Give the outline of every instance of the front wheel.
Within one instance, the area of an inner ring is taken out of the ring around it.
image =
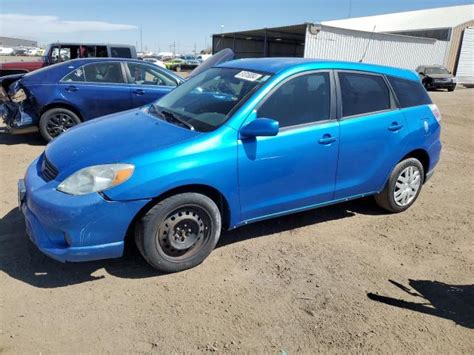
[[[415,201],[419,195],[424,181],[424,170],[420,161],[414,158],[408,158],[397,164],[393,170],[385,187],[375,198],[378,205],[390,212],[396,213],[404,211],[410,207]]]
[[[39,124],[39,129],[40,133],[44,139],[48,142],[59,136],[59,135],[76,125],[81,123],[80,118],[73,112],[65,108],[54,108],[49,110],[42,114]]]
[[[137,224],[135,230],[135,238],[138,249],[147,262],[157,270],[168,273],[181,271],[198,265],[211,253],[219,239],[221,231],[221,217],[219,209],[215,203],[209,197],[196,193],[182,193],[165,199],[152,207]]]

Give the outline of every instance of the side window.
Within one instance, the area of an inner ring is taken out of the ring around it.
[[[84,66],[85,81],[89,82],[106,83],[125,83],[122,73],[122,69],[119,62],[104,62],[102,63],[95,63]]]
[[[131,83],[139,85],[149,85],[172,86],[177,86],[177,82],[160,71],[160,70],[148,65],[139,64],[133,63],[127,63],[130,73],[131,79]]]
[[[258,117],[270,118],[279,121],[281,127],[287,127],[330,119],[330,80],[329,73],[325,72],[320,72],[301,76],[291,79],[282,85],[275,91],[271,95],[258,110]]]
[[[62,82],[82,82],[85,80],[84,71],[83,67],[81,67],[76,69],[67,75],[62,79]]]
[[[431,104],[432,102],[428,94],[420,82],[392,77],[388,77],[390,83],[395,92],[401,107],[403,108],[427,104]]]
[[[390,94],[389,90],[382,76],[348,72],[339,72],[338,74],[342,97],[342,111],[343,117],[356,115],[380,111],[390,109],[391,105]]]
[[[130,48],[122,47],[111,47],[111,56],[113,57],[128,58],[132,58],[131,52]]]
[[[108,57],[107,48],[106,46],[96,46],[96,56],[99,57]]]

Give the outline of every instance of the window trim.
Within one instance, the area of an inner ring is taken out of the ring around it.
[[[126,62],[122,62],[124,63],[124,68],[126,75],[127,82],[129,85],[138,86],[143,86],[153,88],[175,88],[180,85],[180,84],[177,79],[168,74],[163,70],[160,67],[151,65],[147,63]],[[148,67],[150,67],[161,73],[166,77],[171,80],[177,84],[174,86],[159,85],[143,84],[137,84],[133,82],[132,83],[132,78],[130,70],[128,64],[132,64],[141,65]]]
[[[329,118],[324,120],[318,121],[309,122],[290,126],[280,127],[279,131],[284,132],[289,130],[296,129],[309,126],[325,124],[326,123],[337,121],[337,109],[336,92],[334,72],[332,69],[313,69],[301,72],[289,76],[281,81],[272,88],[265,96],[254,108],[252,111],[255,111],[258,116],[258,111],[263,104],[282,86],[291,80],[299,77],[313,74],[324,73],[329,73],[330,97]]]
[[[387,112],[395,111],[400,109],[392,88],[385,74],[365,71],[361,70],[355,70],[335,69],[334,73],[336,81],[337,90],[337,116],[339,121],[340,121],[374,115]],[[346,116],[343,115],[342,92],[340,82],[339,73],[348,73],[368,75],[376,76],[381,77],[385,84],[389,92],[390,98],[390,108],[381,110],[366,112],[358,114]]]

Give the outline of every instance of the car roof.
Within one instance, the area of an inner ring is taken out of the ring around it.
[[[235,68],[238,69],[264,72],[272,74],[277,74],[287,70],[301,71],[319,69],[336,69],[345,70],[364,71],[395,76],[411,80],[419,80],[418,74],[411,70],[398,68],[365,63],[337,61],[312,59],[306,58],[288,58],[280,57],[278,58],[249,58],[234,60],[219,64],[217,67]]]

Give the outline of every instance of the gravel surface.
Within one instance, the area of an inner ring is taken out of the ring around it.
[[[61,264],[42,255],[27,239],[23,219],[17,209],[16,180],[22,177],[29,162],[44,150],[43,142],[36,135],[10,136],[0,131],[0,313],[0,353],[143,352],[205,352],[312,353],[317,352],[474,353],[474,188],[474,89],[459,89],[452,93],[436,92],[430,93],[443,113],[443,148],[442,159],[433,178],[425,185],[419,199],[411,209],[399,215],[386,215],[368,199],[348,203],[258,223],[224,234],[218,247],[202,265],[187,271],[170,275],[157,275],[133,249],[120,259],[78,264]]]

